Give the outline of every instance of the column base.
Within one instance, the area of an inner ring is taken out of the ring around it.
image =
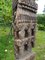
[[[18,60],[34,60],[35,58],[35,53],[30,53],[25,56],[19,59],[15,59]]]

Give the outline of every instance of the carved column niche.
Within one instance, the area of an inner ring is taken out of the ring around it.
[[[35,0],[14,0],[13,3],[14,1],[13,7],[14,5],[13,10],[13,16],[15,17],[14,20],[14,26],[13,24],[14,28],[14,35],[15,39],[14,42],[15,54],[16,60],[34,60],[35,56],[35,55],[32,51],[32,47],[34,47],[35,37],[35,32],[36,28],[35,30],[36,26],[36,17],[37,7],[37,3],[36,5]],[[16,11],[16,15],[15,13]]]

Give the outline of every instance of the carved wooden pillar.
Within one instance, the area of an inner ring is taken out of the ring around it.
[[[14,35],[15,39],[14,41],[15,45],[14,43],[15,49],[15,54],[16,60],[34,60],[35,55],[32,51],[32,47],[34,47],[35,37],[35,32],[36,28],[35,30],[36,26],[36,17],[37,7],[37,3],[36,5],[35,0],[16,0],[14,2],[16,1],[17,2],[16,6],[14,3],[15,6],[14,10],[13,8],[14,12],[12,13],[15,13],[15,9],[16,9],[16,17],[14,16],[15,17],[14,22]]]

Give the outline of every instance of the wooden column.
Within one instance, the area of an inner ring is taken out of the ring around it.
[[[36,26],[36,17],[37,7],[37,3],[36,5],[35,0],[14,0],[13,3],[13,10],[14,22],[14,26],[13,24],[14,28],[14,35],[15,39],[14,42],[15,50],[15,54],[16,60],[34,60],[35,56],[35,53],[32,52],[32,48],[34,47],[35,38],[35,34],[36,28],[35,30]],[[16,12],[16,13],[15,14],[15,12]]]

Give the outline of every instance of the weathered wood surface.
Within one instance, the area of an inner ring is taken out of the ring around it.
[[[34,60],[35,53],[34,55],[32,52],[32,47],[34,47],[35,42],[35,38],[36,24],[36,17],[37,7],[37,3],[36,5],[35,0],[13,0],[13,5],[12,3],[13,7],[13,11],[14,21],[14,26],[13,24],[14,28],[14,35],[15,39],[14,42],[15,54],[16,60]],[[32,55],[31,56],[31,54],[32,54]]]

